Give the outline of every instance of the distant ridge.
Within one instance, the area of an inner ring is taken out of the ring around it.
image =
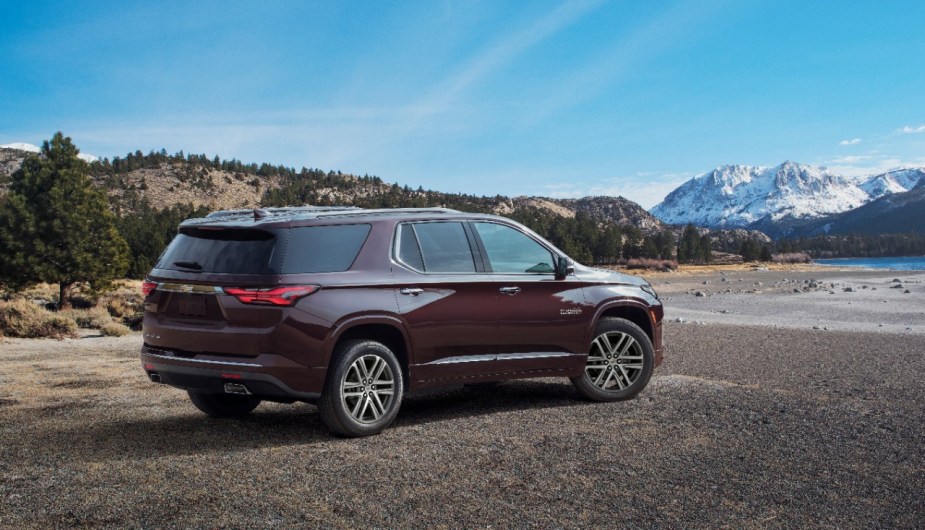
[[[379,180],[332,172],[309,170],[280,174],[280,167],[264,164],[251,173],[237,160],[232,168],[223,169],[205,158],[194,162],[162,154],[142,155],[132,154],[138,166],[126,171],[115,171],[108,161],[91,165],[91,173],[98,184],[107,189],[112,202],[119,210],[133,210],[142,200],[157,210],[183,203],[206,207],[212,210],[255,207],[268,200],[267,191],[301,190],[290,198],[286,193],[277,193],[275,200],[311,202],[317,204],[354,204],[372,201],[396,192],[396,185]],[[665,229],[664,224],[638,204],[626,198],[603,196],[574,199],[555,199],[543,197],[481,197],[397,187],[407,205],[438,205],[447,201],[462,202],[470,209],[505,215],[534,211],[559,217],[586,215],[593,220],[634,227],[647,234]],[[18,143],[0,146],[0,192],[11,174],[17,170],[25,157],[41,150],[35,145]]]

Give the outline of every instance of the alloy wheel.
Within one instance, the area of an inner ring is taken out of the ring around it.
[[[395,380],[391,369],[382,357],[372,354],[367,354],[356,359],[346,372],[341,385],[341,397],[345,408],[354,420],[360,423],[369,424],[376,422],[388,411],[392,403],[395,389]]]
[[[595,338],[586,364],[585,371],[594,386],[605,391],[622,391],[635,383],[643,372],[644,360],[642,347],[630,334],[616,331],[604,333]]]

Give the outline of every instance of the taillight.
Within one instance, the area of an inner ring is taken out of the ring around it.
[[[241,302],[247,304],[254,304],[284,306],[292,306],[300,299],[313,293],[319,290],[321,286],[313,285],[305,285],[301,286],[287,286],[271,288],[222,288],[226,294],[233,296]]]
[[[156,290],[158,283],[145,280],[142,284],[141,288],[143,295],[145,298],[152,294]]]

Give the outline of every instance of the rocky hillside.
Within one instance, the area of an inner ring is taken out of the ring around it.
[[[925,179],[917,187],[909,191],[886,195],[854,210],[792,226],[789,230],[791,236],[812,236],[850,234],[913,233],[925,234]]]
[[[267,166],[244,166],[239,163],[229,170],[207,159],[186,159],[164,155],[142,155],[138,153],[122,160],[121,166],[114,160],[91,163],[92,178],[107,191],[115,208],[121,211],[131,211],[145,201],[157,210],[178,204],[208,207],[212,210],[288,204],[358,204],[374,207],[377,203],[417,206],[443,205],[474,211],[486,211],[506,216],[534,210],[560,217],[573,218],[581,212],[600,222],[609,222],[622,226],[633,226],[645,233],[653,233],[664,229],[665,225],[638,204],[622,197],[587,197],[580,199],[554,199],[539,197],[475,197],[420,189],[416,190],[384,182],[374,177],[360,177],[339,173],[304,169],[300,172]],[[16,149],[0,149],[0,194],[4,193],[11,174],[21,166],[23,159],[33,153]],[[125,161],[136,160],[126,167]]]

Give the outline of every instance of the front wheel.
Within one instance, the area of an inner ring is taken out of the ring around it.
[[[350,340],[340,345],[334,355],[335,361],[329,374],[319,404],[320,417],[331,431],[341,436],[356,437],[378,434],[392,423],[397,415],[403,394],[403,385],[401,368],[393,352],[383,344],[369,340]]]
[[[644,389],[651,377],[654,367],[654,356],[652,344],[649,338],[639,326],[627,320],[615,318],[602,319],[595,330],[595,335],[583,374],[570,380],[583,397],[596,401],[614,401],[631,399]]]

